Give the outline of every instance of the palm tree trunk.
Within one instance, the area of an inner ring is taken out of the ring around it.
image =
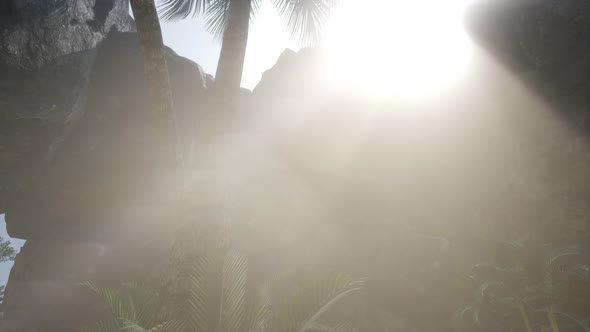
[[[170,158],[174,165],[178,165],[182,163],[180,143],[177,133],[176,122],[174,110],[168,69],[166,61],[162,34],[160,25],[154,0],[130,0],[131,5],[137,28],[138,34],[144,65],[144,73],[149,95],[151,100],[151,107],[155,117],[158,133],[162,139],[165,151],[165,158]]]
[[[229,14],[228,25],[224,32],[221,50],[218,63],[215,80],[215,87],[226,93],[229,93],[235,96],[239,90],[242,77],[248,37],[250,16],[252,5],[252,0],[231,0],[229,6]]]

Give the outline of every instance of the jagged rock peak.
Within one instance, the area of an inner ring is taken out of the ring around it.
[[[119,31],[134,31],[134,24],[129,15],[128,0],[3,0],[0,4],[0,64],[21,69],[31,70],[42,67],[58,57],[76,52],[94,48],[99,42],[103,40],[111,29],[115,29]]]

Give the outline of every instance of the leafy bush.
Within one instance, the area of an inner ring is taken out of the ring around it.
[[[590,301],[590,244],[587,239],[578,237],[556,243],[540,244],[531,235],[523,239],[498,244],[498,250],[507,253],[498,262],[475,265],[469,278],[470,283],[475,289],[475,301],[469,305],[457,310],[453,318],[456,331],[559,331],[563,332],[576,331],[590,331],[590,312],[587,307]]]
[[[291,295],[274,301],[266,285],[253,290],[248,288],[248,272],[246,259],[238,252],[230,250],[211,250],[197,258],[189,274],[185,297],[172,297],[172,305],[164,283],[154,287],[136,283],[125,284],[119,291],[101,287],[92,282],[82,283],[100,297],[110,310],[111,318],[97,323],[83,331],[104,332],[118,331],[137,332],[228,331],[255,331],[259,332],[272,331],[291,332],[302,331],[324,325],[315,325],[316,319],[347,295],[360,290],[363,285],[363,280],[346,278],[338,275],[324,278],[298,289]],[[345,325],[333,327],[340,328]]]

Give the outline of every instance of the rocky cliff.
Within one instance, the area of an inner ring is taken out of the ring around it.
[[[2,331],[73,331],[98,312],[77,285],[80,280],[132,280],[150,273],[166,252],[172,229],[161,219],[169,217],[170,189],[174,176],[168,172],[167,163],[157,152],[159,147],[147,101],[142,62],[136,34],[128,31],[134,26],[128,16],[127,1],[76,1],[63,12],[56,12],[61,1],[3,1],[2,14],[11,19],[1,21],[0,34],[1,67],[0,72],[0,127],[0,211],[5,214],[9,235],[27,240],[12,269],[3,306],[4,316]],[[205,74],[199,66],[167,49],[167,56],[180,131],[188,150],[197,123],[204,110]]]
[[[53,60],[65,55],[94,48],[111,30],[124,31],[133,31],[133,22],[128,13],[128,0],[92,0],[88,1],[48,0],[42,2],[31,0],[4,0],[0,6],[0,63],[23,69],[35,69],[45,66]]]

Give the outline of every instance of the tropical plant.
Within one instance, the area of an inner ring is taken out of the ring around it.
[[[10,241],[8,240],[4,240],[4,238],[0,236],[0,262],[12,261],[15,259],[16,255],[16,251],[11,245]]]
[[[9,240],[4,240],[4,238],[0,236],[0,262],[14,261],[17,251],[11,246],[11,244]],[[5,291],[5,287],[4,285],[0,285],[0,305],[3,303],[4,299]],[[0,313],[1,311],[1,306],[0,308]]]
[[[336,303],[349,294],[358,291],[363,285],[362,280],[346,278],[338,275],[323,278],[299,289],[290,296],[274,301],[267,286],[263,286],[252,292],[248,286],[248,272],[246,260],[240,253],[231,251],[210,252],[200,257],[195,263],[191,275],[186,302],[180,304],[187,310],[167,310],[165,304],[165,293],[159,288],[151,288],[135,283],[127,284],[119,291],[97,286],[91,282],[82,283],[101,298],[110,309],[111,319],[98,322],[92,327],[84,330],[98,332],[117,331],[140,332],[229,331],[239,332],[244,331],[263,332],[267,331],[300,332],[309,329],[317,319]]]
[[[475,288],[475,302],[456,311],[453,320],[456,330],[461,331],[551,331],[590,331],[590,314],[587,310],[590,302],[590,264],[585,253],[590,249],[588,241],[583,239],[556,244],[538,245],[530,238],[500,244],[508,249],[508,256],[516,258],[504,266],[493,264],[479,264],[473,267],[470,279]]]
[[[203,13],[206,19],[206,28],[219,40],[223,40],[215,77],[215,86],[226,91],[236,91],[240,87],[248,38],[249,24],[250,20],[255,18],[257,11],[261,4],[262,0],[161,0],[162,17],[169,20],[182,19]],[[292,38],[297,38],[302,44],[313,43],[319,39],[321,27],[339,0],[272,0],[279,14],[284,20]]]

